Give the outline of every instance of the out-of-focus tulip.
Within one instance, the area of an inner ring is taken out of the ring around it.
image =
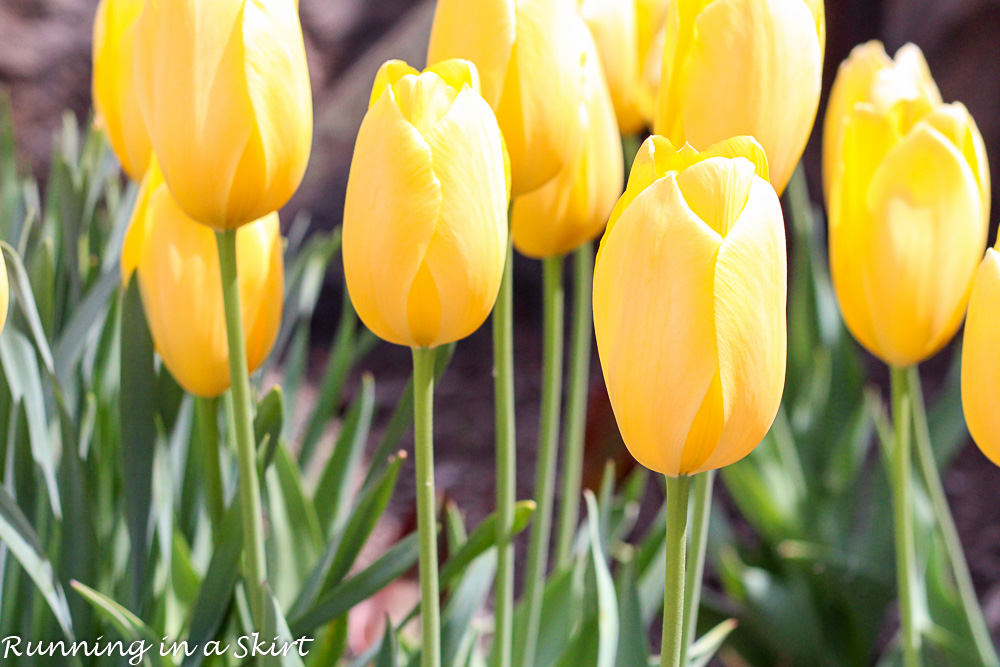
[[[824,0],[677,0],[671,3],[667,19],[661,82],[655,112],[654,130],[678,145],[688,142],[699,149],[732,136],[747,135],[755,137],[767,153],[773,187],[781,194],[803,152],[815,120],[820,93],[825,35]]]
[[[599,236],[622,190],[624,174],[621,138],[617,126],[613,107],[593,40],[586,25],[578,18],[574,27],[584,47],[584,93],[579,106],[580,124],[583,138],[574,157],[555,177],[540,188],[518,198],[514,201],[511,225],[514,245],[525,255],[539,259],[567,253]]]
[[[687,145],[677,152],[666,138],[653,136],[640,147],[625,193],[612,215],[597,257],[594,278],[594,315],[597,343],[611,403],[628,450],[643,466],[672,477],[724,467],[746,456],[763,439],[779,408],[785,373],[786,349],[786,264],[784,228],[779,200],[767,179],[767,162],[762,149],[748,136],[727,140],[699,154]]]
[[[991,247],[978,268],[969,302],[962,353],[961,385],[964,413],[971,435],[984,454],[995,464],[1000,465],[1000,413],[997,409],[997,396],[1000,391],[1000,312],[1000,253]]]
[[[213,231],[189,218],[172,198],[154,158],[145,177],[132,219],[122,256],[123,278],[127,280],[134,270],[138,276],[146,316],[156,350],[173,376],[184,389],[197,396],[215,397],[227,390],[230,384],[225,316],[216,237]],[[237,231],[237,253],[240,293],[248,366],[251,373],[262,365],[275,342],[281,321],[283,302],[283,252],[277,213],[272,213]]]
[[[479,71],[483,96],[495,112],[510,155],[513,195],[520,195],[536,189],[554,177],[575,155],[580,140],[579,103],[582,92],[581,45],[573,30],[566,29],[579,17],[575,0],[438,0],[429,43],[428,62],[432,64],[448,59],[463,58],[473,62]]]
[[[581,0],[581,12],[591,30],[601,57],[614,105],[615,113],[622,133],[633,134],[643,129],[652,118],[662,59],[663,33],[669,0]]]
[[[309,155],[312,135],[312,101],[303,40],[295,0],[148,0],[136,26],[135,68],[139,105],[164,177],[176,201],[191,218],[219,230],[234,229],[281,208],[300,184]]]
[[[9,304],[9,282],[5,262],[2,253],[0,253],[0,333],[2,333],[8,312]]]
[[[351,299],[362,321],[378,336],[390,342],[413,347],[432,347],[466,337],[481,325],[492,308],[499,289],[506,254],[509,175],[503,141],[494,114],[480,94],[476,67],[466,60],[443,61],[420,73],[402,61],[389,61],[378,70],[368,110],[357,136],[345,201],[343,237],[344,270]]]
[[[840,69],[833,90],[824,139],[825,180],[829,213],[829,242],[832,277],[843,315],[851,332],[868,350],[890,365],[909,366],[930,357],[952,338],[961,323],[976,269],[986,246],[989,202],[989,174],[983,141],[973,120],[962,104],[942,104],[918,48],[905,47],[892,62],[878,43],[858,47]]]
[[[92,95],[98,124],[105,133],[125,171],[134,181],[142,180],[151,152],[150,140],[139,109],[135,84],[133,62],[135,24],[143,8],[144,0],[100,0],[93,28],[93,68]]]

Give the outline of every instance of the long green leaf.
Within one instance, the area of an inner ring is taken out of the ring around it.
[[[53,357],[37,308],[27,273],[19,256],[13,248],[7,243],[0,241],[0,248],[6,261],[10,285],[13,290],[20,309],[28,324],[31,335],[41,361],[49,374],[54,375],[54,366]]]
[[[122,638],[131,642],[143,642],[150,647],[144,654],[147,663],[168,667],[172,663],[159,655],[160,638],[135,614],[122,605],[97,591],[79,582],[70,583],[74,589],[97,609],[105,619],[109,621]]]

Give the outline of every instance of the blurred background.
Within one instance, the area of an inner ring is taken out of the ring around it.
[[[300,0],[315,100],[315,137],[311,162],[301,189],[282,216],[286,224],[299,212],[307,211],[316,225],[327,229],[339,225],[354,139],[366,108],[372,80],[380,63],[394,57],[422,66],[433,9],[431,0]],[[875,38],[883,40],[890,55],[908,41],[922,47],[945,101],[963,101],[982,129],[995,179],[1000,168],[1000,0],[826,0],[827,45],[821,120],[827,94],[838,65],[856,44]],[[82,124],[90,121],[90,69],[91,27],[97,0],[0,0],[0,86],[9,94],[20,157],[44,182],[54,134],[68,108]],[[493,403],[489,326],[459,345],[455,359],[439,387],[436,419],[439,490],[459,503],[474,526],[493,506]],[[986,618],[996,639],[1000,628],[1000,473],[967,441],[944,478]],[[518,496],[529,497],[533,480],[540,358],[540,264],[517,258],[515,305],[519,463]],[[610,409],[606,404],[596,355],[592,365],[592,397],[588,439],[589,481],[598,484],[605,457],[623,453]],[[410,351],[380,344],[362,365],[376,377],[378,406],[386,417],[407,379]],[[316,373],[325,365],[325,346],[336,326],[342,295],[342,275],[337,268],[328,276],[317,319]],[[413,490],[410,475],[404,475],[393,505],[394,524],[382,527],[386,543],[412,527]],[[928,401],[932,403],[954,355],[954,345],[922,367]],[[814,202],[820,202],[819,133],[815,130],[804,159]],[[650,521],[659,503],[659,488],[651,484],[639,524]],[[1000,189],[994,188],[990,244],[996,239]],[[882,365],[868,362],[869,377],[884,385]],[[357,377],[344,394],[355,393]]]

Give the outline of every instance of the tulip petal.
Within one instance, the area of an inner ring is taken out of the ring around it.
[[[1000,253],[990,247],[979,266],[970,298],[964,334],[961,375],[962,397],[965,418],[972,436],[981,450],[994,463],[1000,466],[1000,412],[997,408],[997,396],[1000,391],[1000,356],[998,352],[997,335],[1000,330]]]
[[[481,77],[482,95],[494,110],[498,107],[514,44],[517,24],[514,0],[477,0],[471,3],[466,0],[439,0],[436,5],[428,50],[427,62],[432,64],[451,59],[464,58],[475,63]]]
[[[740,157],[745,158],[753,164],[756,175],[766,181],[770,181],[767,157],[764,150],[754,138],[749,136],[738,136],[718,142],[707,149],[701,155],[702,159],[707,159],[713,157],[736,158]]]
[[[520,0],[517,4],[517,36],[496,114],[507,145],[512,169],[512,194],[519,195],[536,189],[555,176],[558,171],[571,160],[582,140],[579,123],[579,104],[582,93],[582,71],[580,67],[583,51],[573,31],[565,27],[579,20],[574,0]]]
[[[973,172],[979,185],[982,196],[983,210],[984,215],[988,220],[991,203],[991,197],[989,165],[985,147],[982,137],[974,120],[964,105],[958,102],[940,106],[922,119],[947,137],[963,155]]]
[[[500,166],[503,162],[503,149],[500,132],[489,105],[469,88],[465,88],[456,98],[448,113],[424,136],[432,155],[433,171],[440,183],[441,200],[439,216],[424,257],[428,275],[435,286],[439,302],[448,306],[441,310],[438,329],[427,345],[438,345],[466,337],[481,325],[491,310],[498,292],[506,255],[507,233],[507,192],[506,177]]]
[[[814,17],[802,0],[714,0],[697,16],[690,52],[682,67],[679,94],[684,138],[697,148],[704,148],[727,137],[742,135],[754,136],[767,153],[772,183],[777,191],[783,191],[804,149],[817,111],[821,81],[822,55],[817,37]]]
[[[772,188],[763,180],[754,177],[746,206],[720,247],[715,273],[714,288],[715,329],[719,368],[719,412],[725,416],[716,447],[691,473],[722,467],[740,460],[757,446],[769,429],[779,407],[784,385],[787,343],[786,324],[786,254],[784,228],[780,203]]]
[[[393,85],[400,79],[407,75],[412,75],[416,76],[420,73],[403,60],[388,60],[379,69],[376,75],[369,101],[369,108],[371,108],[388,87]]]
[[[615,227],[607,232],[595,270],[593,303],[596,337],[609,395],[623,438],[633,456],[645,467],[672,476],[682,473],[681,456],[691,427],[717,372],[715,324],[711,308],[704,307],[712,302],[716,255],[722,239],[690,211],[672,174],[649,185],[623,212]]]
[[[716,157],[701,161],[677,174],[677,182],[688,205],[695,214],[724,239],[741,214],[748,200],[751,186],[754,182],[755,171],[753,163],[743,158],[731,159]]]
[[[439,221],[442,203],[442,187],[433,170],[431,149],[413,126],[400,112],[390,88],[386,90],[368,112],[358,133],[346,195],[343,229],[344,264],[350,296],[361,319],[378,337],[402,345],[415,345],[410,328],[407,307],[410,290]]]
[[[135,66],[139,104],[166,181],[180,206],[194,219],[221,228],[225,226],[222,213],[227,209],[229,193],[242,153],[232,148],[246,146],[253,130],[254,109],[247,90],[243,67],[244,42],[242,31],[243,3],[233,0],[149,0],[136,26]]]
[[[955,333],[962,320],[975,269],[986,245],[987,228],[978,184],[967,162],[947,138],[923,123],[886,156],[874,174],[867,196],[867,206],[874,224],[863,246],[856,249],[866,266],[864,287],[880,324],[875,329],[877,349],[888,363],[904,366],[922,361],[940,349]]]
[[[130,278],[140,263],[143,250],[147,243],[150,223],[148,213],[150,196],[163,185],[163,178],[154,154],[150,162],[140,186],[131,216],[122,249],[120,265],[122,280],[123,284],[127,284]]]

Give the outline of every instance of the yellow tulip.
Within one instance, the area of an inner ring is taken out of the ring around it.
[[[467,59],[475,64],[481,77],[482,95],[495,111],[510,156],[513,194],[520,195],[536,189],[551,179],[572,159],[579,141],[579,102],[582,92],[581,47],[572,30],[566,29],[578,15],[574,0],[438,0],[428,48],[428,64],[455,58]]]
[[[591,30],[600,55],[614,104],[615,112],[622,134],[634,134],[643,129],[652,118],[656,89],[659,85],[665,22],[669,4],[668,0],[581,0],[581,12]]]
[[[234,229],[279,209],[289,200],[301,181],[310,152],[312,132],[311,93],[302,33],[295,0],[148,0],[136,26],[135,70],[140,108],[165,179],[177,203],[192,218],[217,230]]]
[[[642,465],[671,477],[724,467],[746,456],[762,440],[779,408],[784,382],[786,354],[786,264],[784,228],[779,200],[767,180],[768,168],[763,150],[752,138],[742,137],[716,144],[700,155],[688,145],[677,152],[666,138],[652,136],[640,147],[626,190],[611,217],[596,260],[593,298],[596,339],[608,392],[626,446]]]
[[[499,289],[506,254],[509,175],[503,141],[495,116],[480,94],[477,70],[469,61],[449,60],[437,64],[420,73],[402,61],[387,61],[378,72],[367,111],[357,137],[346,194],[343,229],[344,270],[351,299],[362,321],[378,336],[390,342],[413,347],[432,347],[466,337],[481,325],[492,308]]]
[[[1000,413],[997,409],[997,396],[1000,389],[1000,311],[1000,253],[990,247],[980,265],[976,275],[970,299],[964,333],[961,375],[962,397],[965,416],[971,435],[984,454],[995,464],[1000,465]]]
[[[139,181],[145,172],[151,152],[150,140],[139,109],[134,78],[133,60],[135,24],[143,8],[144,0],[100,0],[93,28],[93,68],[92,95],[98,124],[107,136],[126,173],[134,180]]]
[[[767,153],[772,185],[781,194],[803,153],[815,119],[820,94],[825,34],[824,0],[677,0],[671,4],[667,19],[661,81],[656,107],[654,129],[677,145],[688,142],[698,149],[735,135],[754,136]]]
[[[221,279],[215,233],[187,216],[172,198],[154,158],[144,180],[128,233],[122,257],[123,276],[126,281],[134,269],[138,277],[146,316],[156,350],[175,379],[188,392],[201,397],[218,397],[230,387],[230,376]],[[240,291],[248,367],[252,373],[264,362],[276,340],[281,320],[283,301],[283,252],[277,213],[272,213],[237,231],[237,255]]]
[[[824,139],[825,181],[829,213],[829,245],[832,277],[846,325],[861,344],[886,363],[900,367],[915,364],[935,354],[960,327],[976,268],[986,247],[989,201],[989,177],[984,145],[974,121],[962,104],[942,104],[919,50],[912,46],[903,48],[893,62],[878,43],[858,47],[840,69],[832,92]]]
[[[621,140],[609,91],[603,75],[595,45],[586,25],[579,18],[573,26],[584,47],[584,94],[579,105],[582,140],[574,157],[553,179],[538,189],[517,198],[514,203],[511,224],[513,243],[522,254],[539,259],[567,253],[599,236],[622,190],[624,172]]]

